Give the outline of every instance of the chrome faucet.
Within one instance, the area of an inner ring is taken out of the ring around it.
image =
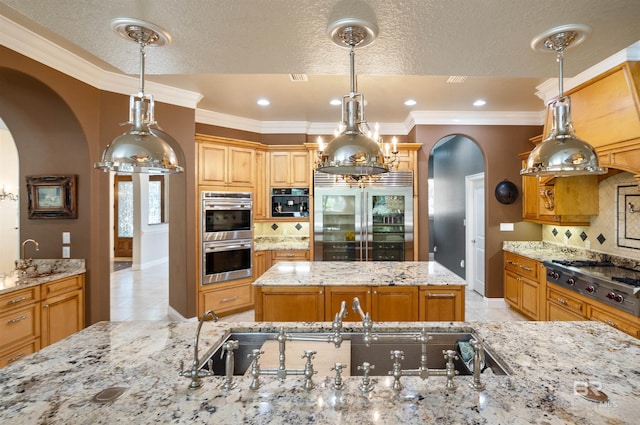
[[[361,317],[363,325],[363,332],[364,334],[363,339],[366,347],[370,347],[371,343],[378,340],[378,336],[372,334],[373,323],[368,312],[365,314],[361,308],[359,299],[354,296],[352,308],[354,312],[358,313]]]
[[[38,271],[37,270],[37,264],[33,264],[33,258],[25,259],[25,245],[29,242],[34,243],[36,251],[39,251],[39,243],[33,239],[27,239],[22,242],[21,249],[21,259],[15,261],[15,266],[16,270],[20,270],[24,276],[26,274],[28,269],[32,267],[34,272]]]
[[[204,321],[212,320],[216,323],[219,319],[213,310],[207,310],[202,316],[199,321],[194,342],[194,356],[191,369],[184,370],[184,362],[180,361],[180,370],[179,375],[191,378],[191,382],[188,388],[194,390],[199,388],[203,385],[200,377],[213,376],[212,363],[210,360],[208,366],[208,370],[198,370],[199,363],[198,348],[201,329]]]
[[[475,339],[471,339],[469,343],[473,349],[473,378],[469,385],[475,390],[480,391],[484,389],[484,384],[482,383],[480,378],[483,367],[485,363],[484,348],[481,342]]]

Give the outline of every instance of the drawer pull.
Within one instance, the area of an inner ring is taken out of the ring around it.
[[[562,304],[565,305],[567,305],[568,304],[566,300],[562,298],[557,298],[557,301]]]
[[[606,319],[605,318],[604,323],[612,327],[617,328],[618,328],[618,324],[608,319]]]
[[[231,302],[237,300],[238,298],[237,296],[233,296],[233,297],[224,298],[219,301],[222,303]]]
[[[507,260],[507,263],[512,265],[517,266],[518,264],[516,262],[509,260]]]
[[[8,302],[9,305],[12,305],[26,300],[28,298],[24,296],[21,296],[21,297],[14,299]]]
[[[20,316],[10,320],[8,320],[8,324],[14,324],[19,322],[23,320],[26,320],[27,317],[25,315],[21,315],[23,316]]]
[[[286,254],[286,257],[294,257],[294,254],[288,253],[290,254]]]
[[[7,360],[8,363],[12,363],[24,357],[25,357],[26,354],[25,353],[21,353]]]
[[[520,264],[520,268],[526,271],[533,271],[533,269],[532,268],[521,265]]]
[[[455,294],[453,293],[428,293],[428,298],[455,298]]]

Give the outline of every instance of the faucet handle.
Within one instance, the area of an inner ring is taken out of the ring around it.
[[[374,386],[371,381],[369,374],[371,370],[375,369],[375,365],[370,364],[364,361],[362,365],[357,366],[357,370],[363,370],[363,377],[362,382],[359,388],[363,393],[367,393],[372,391]]]
[[[404,352],[400,350],[391,350],[390,353],[390,358],[393,360],[399,361],[400,360],[404,360]]]
[[[333,367],[332,366],[330,370],[337,372],[334,379],[334,383],[332,385],[332,389],[337,390],[341,390],[345,388],[345,385],[342,380],[342,370],[348,365],[337,362],[336,362]]]

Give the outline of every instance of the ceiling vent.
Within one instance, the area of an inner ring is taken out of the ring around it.
[[[449,83],[462,83],[466,81],[468,77],[469,76],[450,76],[447,80],[446,82]]]
[[[304,82],[308,81],[308,77],[307,74],[289,74],[289,77],[290,81],[295,82]]]

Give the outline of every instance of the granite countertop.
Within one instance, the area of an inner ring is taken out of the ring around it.
[[[402,262],[372,262],[320,261],[316,262],[279,262],[273,266],[255,281],[252,285],[259,286],[343,286],[349,285],[358,286],[386,286],[455,285],[466,286],[466,281],[436,262],[416,262],[412,261]]]
[[[634,422],[640,390],[640,342],[599,322],[526,322],[394,323],[374,324],[377,332],[405,330],[412,325],[417,329],[465,331],[472,327],[488,347],[509,366],[512,376],[481,375],[486,389],[479,393],[469,387],[470,376],[455,377],[456,390],[445,391],[445,377],[432,376],[425,380],[415,377],[402,377],[404,389],[396,394],[391,388],[392,378],[374,377],[374,390],[365,396],[359,391],[362,377],[344,377],[346,388],[340,391],[331,389],[332,377],[316,375],[313,379],[315,386],[310,392],[303,389],[304,377],[291,376],[282,381],[272,376],[260,377],[262,385],[256,392],[249,389],[250,377],[234,377],[236,388],[226,391],[221,388],[224,377],[203,377],[204,386],[194,391],[188,389],[189,379],[178,376],[180,359],[188,366],[192,360],[196,322],[101,322],[0,370],[0,423],[21,423],[111,424],[116,423],[226,424],[379,423],[470,424],[621,424]],[[278,330],[280,323],[212,323],[203,324],[200,353],[204,353],[229,330]],[[586,401],[575,392],[582,382],[590,382],[608,395],[610,401],[602,404]],[[99,403],[91,401],[95,395],[110,387],[126,387],[126,392],[116,400]],[[287,330],[330,330],[330,323],[286,323]],[[345,330],[361,330],[361,323],[345,323]]]
[[[308,250],[310,242],[309,237],[291,236],[263,236],[254,238],[254,251],[275,250]]]
[[[23,274],[19,271],[13,270],[0,274],[0,295],[26,288],[39,285],[79,274],[86,272],[84,259],[33,259],[33,263],[38,266],[37,270],[34,272],[32,268],[29,269],[27,274]]]
[[[503,251],[510,252],[530,258],[540,262],[558,260],[586,260],[609,261],[619,266],[633,269],[640,270],[640,258],[626,258],[574,247],[570,247],[552,243],[545,241],[503,241]]]

